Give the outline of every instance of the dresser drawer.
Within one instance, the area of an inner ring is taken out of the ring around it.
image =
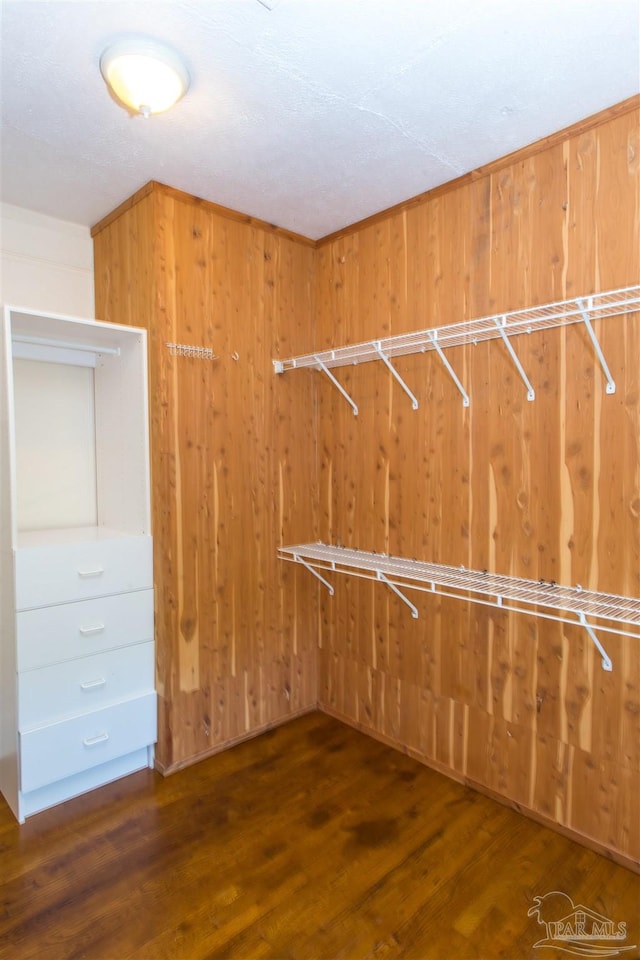
[[[24,733],[29,728],[54,722],[93,711],[122,700],[127,700],[154,690],[154,643],[150,641],[128,647],[29,671],[19,675],[19,730]]]
[[[125,594],[19,612],[16,618],[17,627],[18,671],[27,671],[62,661],[71,660],[131,644],[153,639],[154,627],[153,590],[149,589]]]
[[[88,714],[20,733],[21,791],[28,792],[86,770],[154,743],[157,736],[156,693],[150,693]]]
[[[153,587],[152,560],[152,538],[147,536],[117,537],[50,545],[18,548],[15,555],[16,609],[23,610]]]

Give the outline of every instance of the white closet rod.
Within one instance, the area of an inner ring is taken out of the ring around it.
[[[14,343],[67,350],[97,354],[112,355],[116,356],[120,355],[120,348],[103,346],[95,344],[51,338],[45,338],[34,335],[19,334],[14,333],[11,338]]]

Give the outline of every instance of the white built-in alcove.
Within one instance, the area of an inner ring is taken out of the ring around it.
[[[97,526],[95,407],[95,381],[93,368],[15,358],[13,364],[16,445],[16,468],[17,524],[19,532],[55,528]]]
[[[153,763],[153,748],[157,730],[154,674],[153,577],[150,500],[146,334],[145,330],[5,306],[0,343],[0,789],[19,821],[48,807]]]
[[[144,330],[5,308],[6,348],[11,359],[7,369],[12,433],[9,454],[14,467],[15,498],[12,539],[15,545],[35,544],[40,530],[46,543],[54,542],[56,529],[65,540],[69,531],[84,529],[86,533],[142,535],[150,533],[146,355]]]

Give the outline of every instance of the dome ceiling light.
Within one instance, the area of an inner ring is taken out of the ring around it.
[[[189,86],[190,78],[185,66],[174,51],[152,40],[141,38],[131,38],[118,41],[104,51],[100,60],[100,67],[103,78],[118,101],[134,113],[147,117],[168,110],[185,94]]]

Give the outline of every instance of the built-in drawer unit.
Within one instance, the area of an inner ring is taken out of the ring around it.
[[[154,638],[154,593],[150,498],[147,336],[143,329],[4,306],[0,324],[0,574],[0,789],[18,821],[145,767],[153,767],[157,725]]]
[[[156,712],[156,693],[150,693],[83,715],[29,730],[19,735],[21,766],[21,791],[28,792],[78,773],[155,742],[157,733]]]
[[[113,703],[153,691],[154,687],[154,650],[152,641],[31,670],[19,675],[19,727],[21,734],[33,727],[44,725],[99,709]]]
[[[153,639],[154,623],[153,590],[143,590],[124,594],[18,612],[16,618],[18,642],[18,670],[22,672],[78,657],[85,657],[101,652]]]
[[[152,558],[152,541],[150,536],[123,537],[117,537],[17,549],[15,557],[16,606],[17,611],[149,588],[153,587]]]

